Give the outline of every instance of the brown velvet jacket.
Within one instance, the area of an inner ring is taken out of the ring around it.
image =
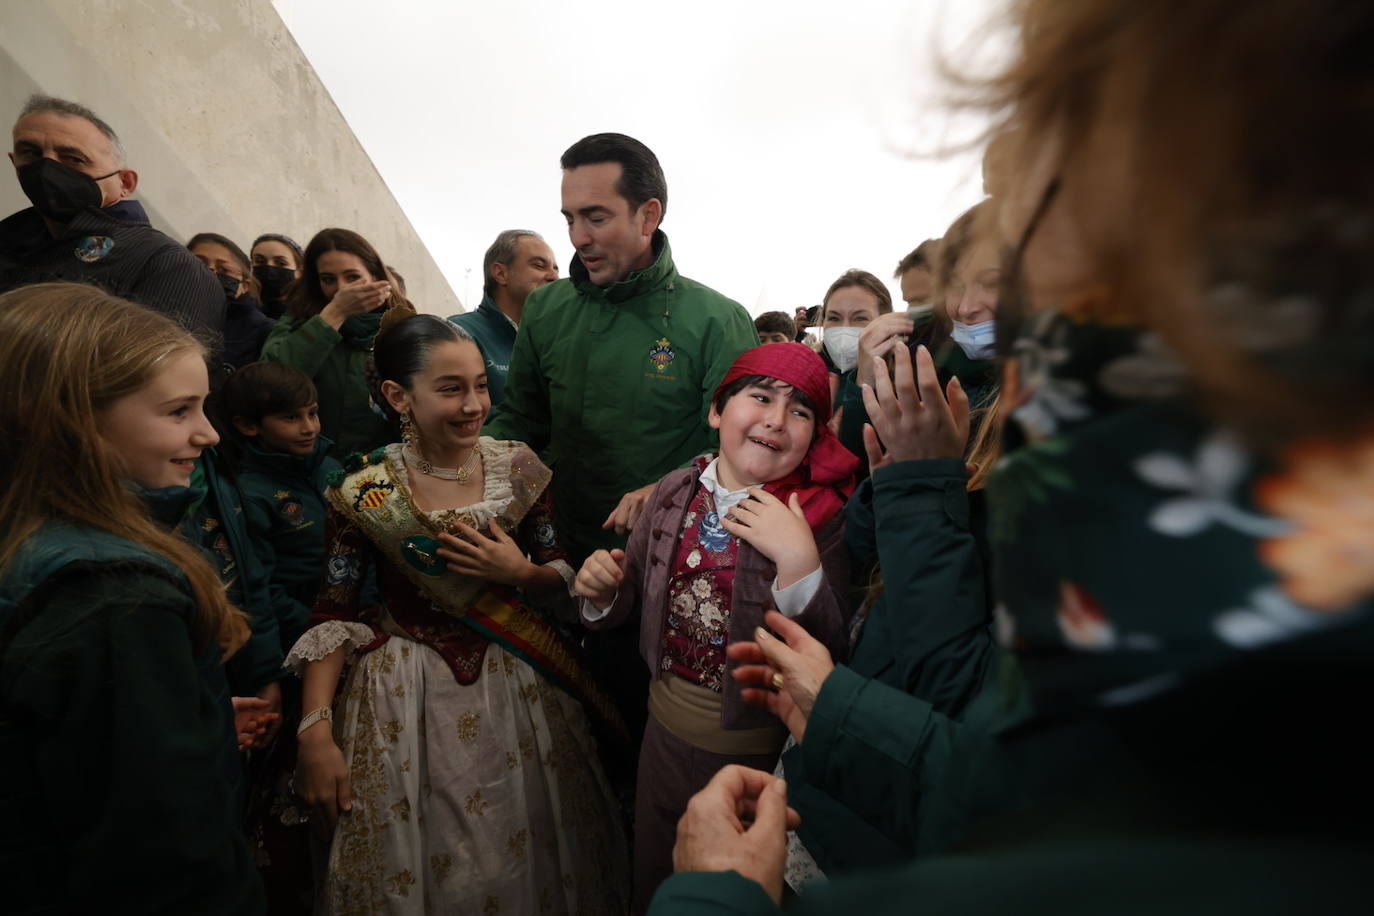
[[[583,619],[591,629],[615,628],[637,611],[641,614],[640,649],[653,677],[660,676],[659,665],[672,566],[684,518],[694,496],[704,466],[699,460],[690,467],[673,471],[660,480],[632,532],[626,548],[626,574],[615,601],[606,614],[597,620]],[[849,587],[849,556],[844,540],[843,515],[841,511],[816,534],[823,579],[814,597],[794,619],[827,647],[838,665],[847,658],[849,622],[854,608]],[[763,625],[765,612],[774,606],[770,587],[776,576],[775,564],[742,539],[739,546],[728,628],[730,642],[751,641],[755,627]],[[773,714],[742,701],[739,684],[728,673],[737,663],[728,661],[721,721],[725,729],[751,729],[778,724]]]

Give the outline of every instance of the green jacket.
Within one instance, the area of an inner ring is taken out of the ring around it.
[[[983,552],[979,546],[983,525],[981,513],[973,514],[963,464],[959,458],[903,462],[881,468],[859,486],[846,505],[846,540],[858,567],[871,567],[876,560],[882,574],[882,593],[871,605],[849,664],[827,682],[827,692],[845,684],[845,698],[836,705],[846,713],[856,697],[863,697],[912,722],[910,736],[940,735],[926,726],[936,720],[946,729],[957,729],[970,707],[996,675],[996,646],[990,631],[991,609]],[[806,742],[783,755],[793,806],[803,816],[799,836],[822,869],[832,875],[858,868],[900,863],[922,849],[937,848],[949,838],[937,804],[923,804],[922,793],[914,792],[906,806],[894,805],[889,779],[835,777],[823,710],[808,729]],[[949,762],[939,757],[945,745],[937,741],[929,748],[920,745],[904,748],[911,766],[930,755],[929,773],[943,773]],[[871,819],[900,815],[899,826],[887,831],[874,829]],[[861,765],[852,772],[876,775]]]
[[[367,360],[380,318],[379,313],[351,318],[343,326],[344,333],[335,330],[316,314],[303,321],[291,315],[284,316],[271,331],[262,349],[261,360],[293,366],[312,378],[318,390],[322,434],[335,442],[331,454],[339,460],[354,452],[368,452],[392,440],[389,423],[373,410],[365,374]]]
[[[1008,688],[983,692],[968,708],[963,726],[933,712],[925,702],[839,666],[824,684],[810,718],[803,747],[833,791],[863,800],[875,830],[894,838],[909,832],[914,810],[945,832],[925,834],[941,849],[899,867],[812,885],[785,912],[803,914],[1047,914],[1203,912],[1210,913],[1354,913],[1368,910],[1367,868],[1374,850],[1367,829],[1374,803],[1367,777],[1371,754],[1352,746],[1349,727],[1367,711],[1368,660],[1374,652],[1374,619],[1366,616],[1357,626],[1321,631],[1302,640],[1266,647],[1180,689],[1129,705],[1083,710],[1071,717],[1031,715],[1014,665],[1001,666]],[[779,913],[757,884],[727,872],[678,874],[660,886],[649,916]]]
[[[503,403],[490,416],[484,432],[496,438],[522,440],[535,449],[555,473],[552,486],[558,531],[578,562],[595,549],[623,546],[625,538],[600,527],[625,493],[655,481],[715,444],[706,419],[714,390],[740,352],[759,343],[752,320],[739,304],[677,273],[665,234],[655,233],[655,262],[604,289],[590,283],[578,257],[573,259],[569,278],[548,284],[530,293],[513,350]]]
[[[516,327],[489,296],[485,296],[477,310],[451,316],[448,320],[458,325],[471,334],[482,352],[487,370],[488,389],[493,409],[502,401],[517,331]]]
[[[262,889],[239,823],[236,747],[229,696],[217,648],[198,648],[193,621],[197,612],[183,577],[165,560],[113,535],[54,523],[27,540],[0,580],[0,814],[12,828],[0,833],[0,873],[7,874],[6,913],[161,913],[250,914],[263,911]]]
[[[230,602],[248,615],[252,632],[248,642],[226,663],[226,674],[234,696],[253,696],[266,684],[283,676],[281,665],[284,658],[276,615],[271,612],[270,574],[258,561],[239,492],[221,466],[223,458],[216,449],[208,449],[198,458],[189,489],[172,487],[143,494],[156,515],[170,525],[179,525],[184,538],[199,546],[224,583]]]
[[[321,436],[311,457],[262,450],[249,443],[244,444],[238,485],[254,550],[270,581],[271,607],[276,620],[283,657],[304,631],[312,609],[324,565],[325,519],[326,511],[323,496],[327,476],[342,465],[328,454],[332,442]]]

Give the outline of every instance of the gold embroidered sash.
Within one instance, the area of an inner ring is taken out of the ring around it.
[[[484,501],[466,509],[429,514],[415,507],[398,445],[367,457],[365,466],[351,473],[326,494],[335,507],[369,536],[375,548],[423,592],[435,606],[529,663],[535,670],[581,701],[616,735],[626,736],[626,729],[613,705],[582,668],[563,638],[544,618],[521,602],[511,602],[493,590],[487,581],[451,571],[437,553],[439,533],[453,533],[456,520],[482,531],[491,517],[512,538],[527,513],[547,487],[553,474],[524,444],[483,438],[479,442],[486,473],[501,472],[509,464],[510,497]]]

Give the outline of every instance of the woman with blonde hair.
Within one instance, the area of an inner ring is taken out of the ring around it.
[[[41,284],[0,295],[0,516],[5,522],[0,538],[0,803],[8,828],[0,842],[10,912],[93,911],[251,913],[261,910],[261,889],[238,824],[234,719],[222,664],[249,636],[244,616],[229,605],[214,569],[173,529],[192,496],[187,486],[197,456],[218,439],[201,409],[208,390],[204,349],[190,334],[154,312],[81,284]]]

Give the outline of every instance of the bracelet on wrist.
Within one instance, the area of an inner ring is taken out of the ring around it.
[[[332,721],[333,716],[332,709],[326,705],[313,710],[302,718],[297,730],[297,736],[301,735],[304,731],[321,721]]]

